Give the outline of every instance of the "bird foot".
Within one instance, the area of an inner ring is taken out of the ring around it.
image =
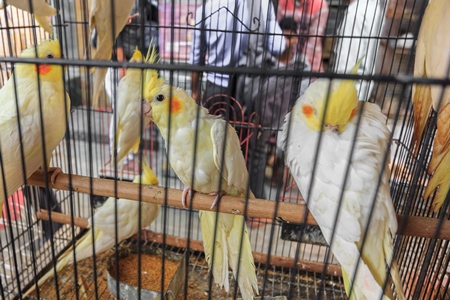
[[[142,229],[142,235],[145,242],[148,243],[150,241],[149,236],[150,238],[153,234],[154,236],[154,232],[150,230],[146,229]]]
[[[51,174],[50,181],[53,185],[56,183],[56,179],[59,174],[64,172],[62,170],[62,169],[58,167],[49,167],[48,170],[48,174]]]
[[[193,190],[189,187],[187,187],[183,190],[182,195],[182,202],[183,208],[186,208],[186,203],[188,193],[189,195],[189,199],[192,199],[193,195]]]
[[[216,191],[215,193],[211,193],[208,195],[212,196],[216,196],[215,199],[212,204],[211,209],[213,209],[217,204],[220,200],[223,194],[222,192],[217,193]]]

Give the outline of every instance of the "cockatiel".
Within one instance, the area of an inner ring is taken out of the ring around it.
[[[5,181],[0,183],[0,208],[7,197],[11,196],[38,168],[50,163],[51,156],[53,151],[61,141],[66,131],[66,118],[70,111],[70,98],[64,91],[63,72],[63,66],[51,64],[53,58],[61,58],[60,45],[59,40],[46,40],[36,47],[31,47],[23,51],[19,57],[24,58],[35,58],[37,53],[38,58],[45,59],[44,63],[39,65],[22,63],[15,64],[14,73],[0,91],[0,128],[1,172],[4,173]],[[45,138],[45,156],[47,161],[44,160],[43,134]],[[23,175],[23,164],[27,172]],[[41,119],[42,118],[43,128],[41,128]],[[49,168],[50,172],[55,169]],[[56,179],[52,175],[52,180]],[[5,184],[7,188],[5,193]]]
[[[144,89],[144,95],[148,105],[143,108],[144,112],[157,126],[166,142],[166,149],[170,132],[170,145],[169,158],[171,166],[179,178],[187,187],[183,193],[183,206],[189,192],[193,191],[209,194],[217,193],[221,181],[221,190],[213,204],[214,205],[222,193],[229,195],[242,196],[246,194],[248,179],[248,174],[236,132],[225,120],[209,115],[206,109],[198,106],[193,98],[181,89],[171,87],[153,73],[153,76],[146,76],[146,83]],[[231,267],[235,278],[239,267],[239,276],[237,280],[243,299],[253,299],[254,291],[258,292],[258,287],[251,247],[247,228],[243,216],[219,213],[216,240],[212,240],[214,236],[216,212],[199,211],[203,237],[203,242],[207,263],[212,267],[214,280],[219,286],[229,290],[228,271],[228,263]],[[195,136],[197,131],[198,136],[195,165],[193,165]],[[225,146],[224,163],[222,166],[222,151]],[[172,122],[169,127],[169,113]],[[214,250],[214,261],[211,260]],[[194,182],[192,179],[194,169]],[[250,197],[255,198],[251,192]],[[223,168],[222,175],[219,171]],[[241,251],[241,240],[243,235]]]
[[[124,199],[117,199],[111,196],[95,213],[89,220],[89,226],[90,230],[75,244],[76,261],[80,261],[93,256],[93,237],[94,235],[95,253],[97,255],[110,249],[116,244],[115,233],[116,225],[118,229],[118,243],[134,235],[139,231],[138,222],[139,210],[141,210],[141,224],[142,228],[148,227],[157,218],[160,209],[160,205],[151,203]],[[144,160],[142,164],[143,175],[135,178],[133,182],[149,185],[157,185],[158,181],[157,177]],[[64,267],[73,263],[73,248],[69,248],[58,259],[56,267],[57,272],[60,272]],[[53,277],[54,272],[53,268],[38,280],[39,287],[49,279]],[[35,290],[36,286],[34,285],[25,293],[24,297]],[[94,223],[94,229],[90,228]],[[116,204],[117,206],[117,218],[116,215]]]
[[[57,15],[57,10],[53,7],[48,4],[45,0],[0,0],[0,9],[3,9],[7,6],[4,4],[15,6],[15,7],[33,14],[36,21],[43,29],[51,35],[53,34],[53,28],[51,23],[48,17]]]
[[[428,168],[428,173],[433,174],[425,190],[424,199],[429,198],[435,189],[438,188],[433,204],[434,210],[437,211],[443,204],[450,187],[450,87],[446,86],[443,94],[443,87],[439,85],[426,85],[415,84],[413,88],[414,130],[412,144],[414,155],[418,154],[423,133],[432,108],[437,112],[437,130],[434,138],[433,151]],[[415,57],[414,76],[432,78],[449,78],[450,52],[450,12],[450,0],[431,0],[426,9],[419,32]]]
[[[116,161],[122,170],[122,160],[131,152],[136,153],[139,147],[141,133],[150,122],[150,118],[144,116],[142,123],[142,131],[140,128],[141,123],[140,119],[143,115],[141,110],[143,95],[142,83],[143,79],[143,73],[142,69],[137,69],[129,68],[126,74],[119,83],[118,88],[118,97],[115,109],[117,113],[116,120],[111,119],[110,128],[110,146],[112,158],[117,153]],[[148,55],[146,62],[151,63],[157,62],[158,56],[155,48],[152,48]],[[141,52],[136,49],[129,62],[143,62],[143,56]],[[117,150],[115,151],[115,146]]]
[[[390,134],[385,124],[386,118],[375,104],[358,101],[355,83],[351,81],[332,80],[329,100],[324,120],[322,120],[330,84],[329,79],[317,79],[297,101],[291,113],[287,115],[280,140],[281,148],[286,151],[286,163],[306,201],[309,209],[319,225],[326,240],[330,244],[333,229],[346,172],[350,163],[350,167],[344,190],[342,203],[331,249],[342,268],[345,289],[348,296],[352,283],[351,299],[380,299],[386,277],[387,267],[393,260],[393,239],[397,230],[397,219],[390,195],[388,165],[383,163],[384,156],[388,148]],[[399,299],[405,299],[397,267],[393,261],[390,270]],[[393,299],[392,292],[388,283],[382,299]],[[367,224],[374,198],[375,203],[369,226]],[[362,254],[361,245],[365,231],[367,234]],[[358,113],[362,113],[361,123],[357,127]],[[357,276],[354,278],[355,267],[359,260]],[[379,175],[382,174],[381,184],[377,190]],[[321,137],[320,151],[316,148]],[[353,143],[354,153],[350,160]],[[358,134],[354,139],[356,129]],[[318,156],[315,164],[316,152]]]
[[[112,55],[112,49],[116,39],[127,23],[128,19],[130,16],[135,0],[114,0],[114,19],[112,19],[112,11],[111,0],[92,0],[90,8],[90,27],[91,35],[95,27],[97,32],[97,41],[95,51],[93,51],[92,59],[97,60],[110,60]],[[94,71],[93,79],[94,81],[93,86],[94,90],[93,95],[93,107],[98,107],[100,93],[107,70],[108,69],[96,67]]]

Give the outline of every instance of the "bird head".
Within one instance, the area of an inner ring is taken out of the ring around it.
[[[329,131],[337,133],[342,133],[345,129],[348,123],[357,113],[358,101],[357,92],[354,80],[335,80],[331,81],[328,79],[318,79],[306,90],[304,95],[299,99],[301,104],[298,108],[306,124],[310,129],[318,131]],[[355,73],[359,66],[361,58],[353,68],[351,72]]]
[[[43,78],[50,80],[61,80],[62,74],[63,66],[59,65],[51,64],[51,60],[57,58],[57,59],[62,58],[60,44],[57,39],[54,40],[46,40],[42,41],[39,45],[30,47],[26,49],[21,53],[20,58],[40,58],[46,61],[38,65],[36,64],[26,64],[24,63],[16,64],[16,72],[22,73],[24,75],[29,76],[29,74],[39,74]]]
[[[157,70],[152,69],[147,69],[144,79],[144,89],[143,110],[143,114],[148,117],[160,128],[168,128],[169,114],[173,120],[182,117],[188,116],[187,112],[192,111],[196,112],[196,109],[189,109],[197,106],[196,101],[182,89],[175,88],[170,85],[165,83],[165,79],[158,76]],[[155,62],[157,55],[156,50],[152,50],[148,57],[147,62]]]
[[[145,87],[144,92],[146,103],[144,106],[144,115],[150,118],[160,129],[169,127],[169,114],[171,120],[172,126],[184,124],[190,121],[195,120],[197,111],[197,104],[194,99],[183,90],[178,88],[173,87],[168,84],[163,84],[159,89],[151,88],[151,93],[146,93],[150,88]],[[200,113],[204,113],[203,108]]]
[[[135,183],[140,183],[148,185],[156,185],[158,184],[158,180],[155,174],[147,163],[145,159],[143,159],[142,162],[142,175],[140,176],[136,176],[134,180],[132,181]]]

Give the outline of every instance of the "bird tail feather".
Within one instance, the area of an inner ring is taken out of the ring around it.
[[[212,240],[215,234],[216,214],[217,213],[205,211],[200,211],[199,214],[202,229],[205,257],[209,267],[212,268],[213,277],[216,284],[218,284],[220,288],[224,287],[227,292],[229,291],[228,266],[228,251],[226,237],[220,225],[217,228],[216,241]],[[214,250],[214,263],[212,262],[213,254]]]
[[[233,271],[233,275],[237,279],[243,299],[253,299],[254,290],[258,296],[258,285],[255,268],[249,236],[247,226],[246,227],[244,216],[236,215],[222,214],[224,218],[232,218],[233,222],[231,231],[227,236],[227,240],[230,264]],[[239,278],[237,278],[237,273],[239,267]],[[241,245],[241,236],[242,238],[242,248]]]
[[[397,295],[397,299],[402,300],[406,299],[406,297],[403,291],[402,285],[402,281],[401,281],[399,272],[398,267],[396,262],[394,261],[391,266],[391,274],[396,290]]]

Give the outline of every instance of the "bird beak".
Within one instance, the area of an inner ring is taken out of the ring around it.
[[[152,116],[152,109],[148,102],[144,99],[142,99],[142,111],[144,115],[145,116],[151,118]]]
[[[339,133],[338,127],[340,126],[336,125],[325,124],[324,126],[325,130],[325,131],[329,131],[337,134],[338,133]]]

